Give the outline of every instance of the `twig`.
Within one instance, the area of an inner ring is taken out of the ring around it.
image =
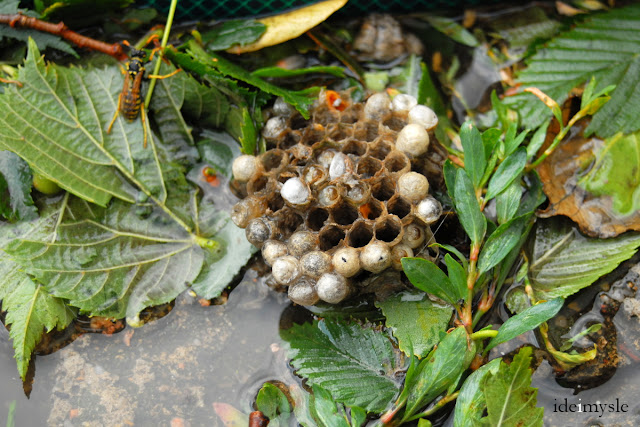
[[[120,61],[128,58],[122,46],[118,43],[110,44],[87,37],[70,30],[63,22],[55,24],[31,17],[20,14],[0,14],[0,24],[7,24],[13,28],[19,27],[28,28],[57,35],[73,43],[79,47],[98,51],[114,57]]]

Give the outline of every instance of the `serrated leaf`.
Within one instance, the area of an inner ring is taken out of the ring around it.
[[[256,408],[264,414],[269,420],[269,425],[276,427],[284,427],[289,425],[289,420],[291,416],[292,409],[286,395],[276,386],[270,383],[265,383],[259,391],[256,400]]]
[[[640,30],[640,5],[635,4],[594,16],[577,25],[574,29],[553,39],[549,44],[530,59],[527,67],[518,78],[518,84],[523,87],[530,86],[536,87],[560,103],[566,100],[571,90],[595,77],[598,82],[595,93],[610,85],[616,85],[616,89],[611,93],[611,100],[594,115],[587,131],[606,138],[620,131],[627,132],[640,130],[640,119],[636,113],[640,108],[640,58],[637,54],[640,49],[640,38],[636,37]],[[518,110],[524,126],[532,129],[537,127],[550,117],[550,112],[545,106],[530,95],[520,95],[505,99]]]
[[[487,192],[485,199],[489,200],[502,192],[515,180],[520,176],[526,164],[527,156],[526,149],[522,147],[518,149],[507,157],[505,159],[498,167],[489,181]]]
[[[244,46],[257,40],[266,31],[266,25],[249,18],[249,20],[232,20],[226,21],[215,27],[202,35],[202,39],[207,49],[214,51],[228,49],[236,45]]]
[[[640,245],[640,233],[628,233],[612,239],[594,239],[584,237],[573,227],[565,222],[539,221],[532,252],[529,257],[530,265],[529,276],[537,299],[549,299],[557,297],[566,297],[591,284],[600,277],[612,271],[623,261],[634,255]]]
[[[460,132],[460,138],[464,152],[464,161],[465,169],[467,172],[473,183],[474,188],[479,188],[480,183],[485,172],[486,164],[486,160],[482,136],[478,130],[470,120],[462,125]]]
[[[538,304],[527,308],[515,315],[509,318],[500,328],[497,335],[491,339],[484,351],[487,352],[499,344],[506,342],[526,332],[534,329],[544,322],[550,319],[558,313],[562,307],[564,302],[563,298],[556,298],[556,299]]]
[[[482,213],[476,197],[473,185],[469,177],[464,169],[458,169],[456,174],[455,189],[455,206],[460,222],[471,240],[473,244],[479,244],[482,240],[486,232],[487,224],[486,218]]]
[[[510,365],[501,362],[498,370],[495,374],[489,373],[485,376],[482,387],[487,407],[488,416],[482,419],[483,425],[494,427],[509,427],[513,426],[532,427],[543,427],[543,408],[536,407],[537,399],[537,389],[530,387],[532,371],[530,367],[532,347],[524,347],[517,354]]]
[[[446,274],[431,261],[421,258],[402,258],[401,262],[405,273],[413,285],[418,289],[436,296],[441,299],[453,305],[457,304],[459,295]]]
[[[409,393],[406,409],[406,414],[414,414],[417,410],[426,405],[458,381],[460,376],[468,367],[475,354],[475,342],[471,341],[471,348],[468,347],[467,334],[463,327],[458,327],[447,335],[438,345],[431,357],[423,360],[419,365],[415,380]]]
[[[75,318],[75,313],[67,307],[64,301],[51,295],[39,284],[35,282],[14,263],[8,260],[6,256],[0,255],[0,274],[2,278],[0,282],[0,298],[2,311],[6,311],[5,324],[10,327],[10,336],[12,340],[18,371],[22,379],[25,379],[32,353],[45,331],[49,332],[55,328],[62,330]]]
[[[9,151],[0,151],[0,215],[9,221],[26,220],[30,220],[36,218],[38,214],[31,197],[32,175],[28,164],[15,154]]]
[[[312,404],[310,406],[314,414],[314,418],[318,419],[319,426],[326,427],[350,427],[343,407],[334,401],[329,391],[316,384],[312,386],[313,396]]]
[[[425,293],[412,291],[404,291],[381,302],[377,302],[376,306],[381,308],[386,319],[385,325],[393,330],[393,335],[398,339],[399,347],[406,355],[414,354],[419,357],[424,357],[438,343],[440,332],[445,332],[453,311],[451,307],[439,305],[431,301]]]
[[[478,275],[482,274],[488,271],[502,261],[508,254],[518,243],[525,229],[531,218],[528,214],[521,217],[515,218],[506,223],[499,226],[489,237],[482,248],[479,256],[478,265]]]
[[[359,406],[370,412],[382,412],[398,392],[399,385],[395,380],[395,372],[401,365],[387,336],[381,332],[361,327],[355,324],[347,324],[325,320],[295,326],[281,332],[281,337],[289,343],[291,362],[298,374],[308,379],[309,384],[317,384],[329,390],[334,399],[349,406]]]
[[[143,134],[141,121],[127,124],[123,118],[116,120],[112,134],[106,134],[106,128],[117,106],[117,97],[122,88],[122,77],[117,67],[111,67],[101,70],[87,70],[76,68],[65,68],[54,65],[46,66],[35,44],[30,41],[28,57],[17,78],[24,83],[22,89],[11,84],[0,97],[0,109],[5,112],[0,118],[0,148],[12,151],[28,162],[36,171],[78,196],[105,207],[113,196],[129,202],[135,202],[135,191],[121,176],[126,176],[145,193],[161,202],[167,199],[161,169],[154,149],[142,149]]]
[[[579,185],[583,187],[595,196],[609,195],[613,201],[613,209],[623,216],[631,215],[636,212],[640,211],[640,131],[627,135],[617,134],[605,141],[605,146],[596,154],[597,159],[587,175],[579,181]]]
[[[501,359],[497,358],[492,360],[475,371],[466,379],[460,390],[460,392],[456,400],[453,425],[455,427],[475,427],[481,424],[481,419],[486,408],[486,403],[481,386],[484,379],[489,373],[495,374],[498,370]]]
[[[56,297],[68,299],[71,304],[90,314],[118,318],[127,317],[132,324],[136,324],[138,312],[148,306],[161,304],[172,300],[186,288],[186,284],[194,280],[202,267],[204,256],[203,250],[189,234],[173,224],[162,223],[162,217],[152,216],[145,220],[139,217],[134,206],[121,202],[112,202],[108,209],[98,208],[76,198],[61,207],[59,225],[56,229],[55,240],[34,240],[29,236],[12,241],[4,248],[8,255],[27,272],[37,278]]]

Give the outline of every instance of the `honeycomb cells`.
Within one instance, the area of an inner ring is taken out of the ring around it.
[[[305,119],[281,100],[277,100],[263,130],[268,150],[258,157],[244,155],[233,161],[234,191],[244,197],[232,210],[232,221],[245,230],[249,242],[260,248],[276,282],[287,288],[290,300],[302,305],[312,305],[320,301],[334,304],[363,291],[362,280],[386,271],[401,270],[401,257],[426,255],[425,248],[432,236],[429,226],[442,214],[442,207],[429,193],[429,182],[422,172],[437,167],[429,164],[428,152],[437,118],[428,107],[418,105],[409,95],[398,95],[392,100],[385,94],[375,94],[363,103],[352,102],[348,93],[327,91],[321,93],[311,111],[310,119]]]

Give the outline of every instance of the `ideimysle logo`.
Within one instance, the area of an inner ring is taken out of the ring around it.
[[[624,413],[628,412],[629,408],[628,404],[624,403],[620,403],[619,398],[615,398],[615,402],[605,403],[598,401],[591,403],[583,403],[580,397],[576,403],[569,403],[567,398],[564,398],[564,402],[558,404],[558,400],[554,398],[553,412],[560,412],[583,413],[598,414],[598,417],[602,417],[606,413]]]

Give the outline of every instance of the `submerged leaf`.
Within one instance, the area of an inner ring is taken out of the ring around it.
[[[640,130],[640,119],[637,112],[640,108],[640,58],[637,54],[640,49],[640,39],[637,35],[640,31],[640,6],[636,4],[596,15],[579,24],[572,30],[557,37],[543,49],[531,58],[527,67],[518,77],[518,84],[523,87],[532,86],[536,87],[560,103],[566,99],[572,89],[586,83],[594,76],[598,82],[596,92],[610,85],[616,85],[616,89],[611,93],[611,100],[595,114],[588,130],[589,134],[594,132],[603,137],[609,137],[620,131],[627,132]],[[545,105],[526,93],[505,99],[511,107],[517,109],[525,127],[532,129],[537,127],[550,117],[550,112]]]
[[[334,399],[349,406],[359,406],[370,412],[381,412],[394,397],[400,386],[395,380],[395,373],[401,366],[388,337],[383,333],[354,324],[347,324],[326,320],[321,320],[310,324],[295,325],[289,329],[281,331],[281,337],[290,344],[291,349],[289,354],[297,374],[307,378],[309,383],[319,385],[330,391]]]
[[[547,221],[538,221],[533,248],[529,257],[530,267],[529,276],[537,299],[549,299],[557,297],[566,297],[591,284],[600,277],[612,271],[623,261],[633,256],[640,244],[640,233],[628,233],[613,239],[599,239],[585,238],[573,227],[565,221]]]
[[[31,196],[32,175],[28,164],[14,153],[7,151],[0,151],[0,216],[10,221],[25,220],[29,220],[34,219],[38,215]]]
[[[532,347],[524,347],[517,354],[510,365],[501,362],[497,373],[487,373],[482,383],[482,387],[487,407],[487,416],[481,420],[484,425],[494,427],[508,427],[512,426],[533,427],[543,427],[543,408],[536,407],[537,399],[537,389],[530,387],[532,371],[530,367]]]
[[[412,291],[405,291],[376,304],[381,309],[386,319],[385,325],[393,330],[394,336],[398,339],[399,347],[405,354],[410,355],[411,350],[417,357],[424,357],[438,343],[441,332],[445,332],[452,314],[452,307],[439,305],[431,301],[425,293]]]

